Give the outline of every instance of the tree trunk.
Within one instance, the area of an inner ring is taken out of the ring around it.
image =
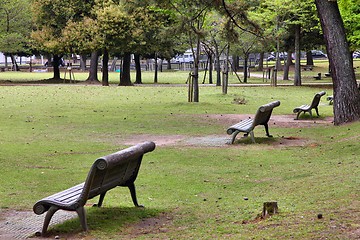
[[[300,33],[301,27],[300,25],[296,25],[294,26],[295,32],[295,70],[294,77],[295,75],[294,81],[294,85],[296,86],[300,86],[302,85],[301,76],[300,53],[301,55],[300,48]]]
[[[5,68],[8,69],[8,56],[5,52],[4,54],[5,60]]]
[[[82,71],[86,71],[86,60],[87,58],[85,54],[82,54],[80,57],[80,68]]]
[[[223,80],[222,87],[222,94],[227,94],[228,88],[228,83],[229,67],[229,52],[230,46],[228,45],[226,49],[226,56],[225,60],[223,73],[223,77],[222,82]]]
[[[195,56],[196,54],[194,61],[194,74],[193,72],[194,77],[193,81],[194,97],[194,102],[199,102],[199,68],[200,50],[200,37],[201,36],[197,35],[197,46]]]
[[[284,73],[283,80],[289,80],[289,76],[290,66],[293,65],[292,58],[291,53],[292,55],[292,51],[289,49],[287,52],[286,65],[285,63],[284,69]]]
[[[210,54],[208,55],[209,59],[208,57],[209,65],[208,69],[209,73],[209,84],[213,84],[213,78],[212,74],[213,68],[213,58],[212,56],[214,55]]]
[[[91,53],[91,58],[90,62],[89,75],[86,81],[88,82],[95,83],[100,83],[100,81],[98,79],[98,62],[99,52],[97,51],[95,51]]]
[[[338,5],[336,1],[322,0],[316,0],[315,2],[323,31],[330,65],[334,91],[334,100],[333,104],[334,110],[334,124],[339,125],[348,122],[358,121],[360,118],[360,92],[357,86],[355,75],[353,67],[353,62],[350,54],[349,47],[346,37],[345,29],[343,23],[339,10]]]
[[[157,53],[155,53],[154,64],[155,69],[153,70],[155,70],[154,73],[154,83],[158,83],[158,62]]]
[[[248,53],[244,55],[244,59],[243,72],[244,77],[243,82],[246,83],[247,83],[248,75],[248,58],[249,54]]]
[[[17,63],[14,55],[12,54],[10,54],[11,62],[12,60],[12,64],[13,68],[12,66],[13,71],[20,71],[20,70]]]
[[[216,86],[221,86],[221,69],[220,58],[220,54],[217,46],[215,49],[215,63],[216,79]]]
[[[165,60],[167,60],[167,70],[171,70],[172,69],[171,66],[171,59],[169,58]]]
[[[60,74],[60,69],[59,69],[61,58],[59,55],[55,54],[53,56],[53,71],[54,73],[53,78],[58,80],[61,79]]]
[[[312,53],[310,50],[306,52],[306,65],[311,66],[315,65],[314,64],[313,57],[312,58]]]
[[[140,61],[140,55],[138,54],[134,54],[135,67],[136,71],[136,78],[135,83],[138,84],[142,84],[141,66]]]
[[[234,71],[238,72],[239,70],[239,56],[235,55],[232,56],[233,62],[233,71]]]
[[[123,60],[122,74],[121,74],[119,86],[130,86],[132,85],[130,75],[130,70],[131,58],[131,54],[129,53],[125,53]]]
[[[258,71],[263,71],[263,64],[264,56],[264,52],[261,52],[259,56],[259,58],[258,62],[259,60],[258,65]]]
[[[109,54],[107,50],[108,49],[104,49],[103,57],[103,61],[102,76],[102,85],[105,86],[109,86],[109,81],[108,66],[109,58]]]

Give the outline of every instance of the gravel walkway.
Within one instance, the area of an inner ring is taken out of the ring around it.
[[[29,212],[9,210],[0,210],[0,240],[21,239],[26,239],[34,236],[36,232],[41,230],[45,216],[45,214],[37,215],[33,212]],[[53,217],[49,226],[60,223],[72,218],[77,217],[76,212],[68,212],[59,210]],[[31,239],[36,239],[35,237]]]

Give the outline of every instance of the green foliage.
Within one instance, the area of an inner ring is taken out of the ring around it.
[[[261,26],[263,35],[273,46],[275,46],[275,42],[278,38],[282,39],[281,43],[281,47],[284,51],[288,50],[284,48],[292,47],[294,43],[288,43],[292,41],[293,31],[293,26],[297,25],[301,25],[303,39],[308,38],[303,43],[303,49],[307,48],[306,44],[315,42],[317,44],[321,38],[319,34],[319,21],[317,17],[315,6],[312,0],[301,1],[299,0],[294,1],[290,0],[285,1],[271,0],[266,0],[261,2],[260,6],[255,8],[249,12],[250,18]],[[310,42],[309,39],[315,36]]]
[[[64,51],[70,54],[75,52],[80,54],[81,53],[89,53],[97,50],[104,46],[104,39],[100,33],[99,25],[97,21],[93,19],[88,17],[84,17],[81,21],[77,22],[69,21],[65,27],[62,32],[62,41],[64,44]]]
[[[44,51],[48,53],[59,54],[63,54],[63,45],[60,40],[62,31],[65,26],[70,19],[75,15],[74,9],[72,9],[72,1],[50,0],[33,0],[33,13],[35,17],[36,30],[32,34],[33,43],[35,48],[36,48],[40,51]]]
[[[23,35],[19,33],[8,33],[0,35],[0,51],[5,53],[12,54],[17,54],[27,52],[27,42]]]
[[[338,0],[339,7],[343,20],[345,28],[347,32],[347,37],[349,41],[351,49],[352,50],[356,50],[360,48],[360,1],[358,0],[340,0],[339,2]]]
[[[24,54],[29,53],[29,43],[28,39],[32,28],[30,9],[30,0],[5,0],[1,2],[0,9],[0,51],[9,54],[17,54],[21,55]]]
[[[82,52],[89,49],[94,48],[93,42],[98,43],[96,36],[90,32],[96,30],[96,26],[89,25],[93,23],[87,19],[83,20],[84,17],[92,16],[92,9],[94,6],[94,1],[87,1],[73,0],[69,1],[53,0],[33,0],[32,9],[34,16],[34,20],[36,27],[32,34],[33,44],[39,51],[55,54],[63,54],[75,47],[79,47],[78,52]],[[89,28],[83,31],[80,27],[73,24],[80,22],[84,23],[83,27]],[[72,34],[78,37],[68,36]],[[84,37],[86,39],[80,39],[80,37]],[[63,34],[65,35],[63,39]],[[88,39],[89,36],[91,40]]]
[[[96,14],[99,27],[100,34],[104,37],[104,43],[107,48],[111,49],[115,47],[122,49],[126,49],[126,46],[132,42],[133,32],[137,30],[134,27],[134,23],[131,19],[131,17],[125,10],[123,5],[119,4],[120,5],[114,4],[110,4],[96,11]]]

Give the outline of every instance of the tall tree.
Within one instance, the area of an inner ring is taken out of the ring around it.
[[[336,0],[315,0],[316,5],[324,35],[332,76],[334,92],[334,124],[339,125],[344,123],[356,121],[360,120],[360,91],[357,86],[352,60],[347,40],[344,26]]]
[[[82,56],[91,54],[90,62],[89,75],[86,81],[91,84],[99,84],[98,73],[98,62],[99,56],[104,45],[104,39],[100,33],[98,21],[93,17],[85,17],[77,21],[70,20],[62,31],[62,35],[61,40],[64,44],[64,51],[68,53],[76,53]],[[103,76],[103,85],[107,85],[107,84]]]
[[[273,46],[276,51],[284,51],[295,50],[295,74],[294,85],[301,85],[300,51],[302,48],[300,44],[301,39],[308,30],[309,29],[313,29],[314,23],[319,23],[314,21],[313,22],[315,13],[312,0],[264,0],[259,7],[255,9],[251,15],[255,17],[253,21],[258,21],[263,31],[263,35]],[[279,69],[278,65],[276,69]]]
[[[14,71],[19,69],[15,59],[15,55],[27,55],[31,53],[30,44],[28,40],[31,32],[32,27],[31,18],[32,18],[30,8],[31,10],[30,0],[3,0],[0,4],[0,52],[3,52],[6,56],[10,56],[12,61]]]
[[[62,32],[69,20],[75,21],[75,22],[83,17],[79,12],[77,8],[78,4],[85,4],[86,2],[78,0],[65,1],[59,0],[33,0],[32,3],[33,12],[35,17],[35,29],[32,33],[33,44],[38,50],[53,55],[53,59],[52,63],[54,68],[54,79],[60,79],[60,72],[59,68],[61,59],[65,52],[64,42],[62,40]]]
[[[207,16],[204,23],[204,30],[207,32],[203,40],[202,38],[202,43],[207,53],[209,61],[209,83],[212,83],[212,75],[213,61],[215,62],[216,78],[216,86],[221,86],[221,55],[224,51],[228,44],[228,42],[224,36],[226,36],[228,31],[224,31],[226,24],[230,26],[232,25],[227,16],[222,15],[216,11],[210,11]]]
[[[98,23],[99,29],[99,33],[102,37],[104,41],[104,45],[103,46],[107,51],[118,54],[119,53],[124,56],[122,69],[120,77],[120,81],[119,85],[127,86],[132,85],[130,77],[130,66],[131,44],[133,39],[133,35],[136,30],[134,26],[134,22],[131,18],[131,16],[126,10],[125,4],[120,1],[118,3],[111,1],[105,3],[101,2],[96,12],[96,18]],[[107,71],[107,69],[103,69],[103,71]]]
[[[134,28],[137,30],[133,36],[131,46],[138,60],[138,56],[146,56],[157,59],[167,58],[169,60],[173,55],[173,49],[177,41],[173,26],[175,22],[175,17],[172,11],[167,10],[160,5],[157,5],[151,1],[145,1],[140,3],[134,4],[128,7],[128,11],[132,16],[134,23]],[[157,83],[158,79],[158,69],[157,65],[158,61],[155,61],[155,66],[154,83]],[[137,67],[136,83],[141,83],[141,69]]]
[[[256,48],[258,51],[260,48],[259,46],[261,42],[260,38],[248,32],[243,31],[239,29],[240,32],[236,40],[234,40],[235,44],[232,45],[232,52],[234,52],[238,55],[241,56],[244,60],[243,70],[244,76],[244,80],[243,78],[244,83],[247,83],[249,72],[248,73],[249,67],[248,62],[250,54],[251,53],[255,52]]]
[[[200,53],[201,41],[204,36],[204,25],[207,14],[211,10],[212,6],[212,1],[197,0],[193,1],[179,0],[168,0],[169,7],[175,9],[178,18],[181,25],[181,31],[187,35],[188,39],[188,43],[191,47],[193,53],[194,59],[194,63],[191,75],[192,80],[191,82],[193,91],[188,92],[193,96],[189,96],[189,101],[199,102],[199,65]]]

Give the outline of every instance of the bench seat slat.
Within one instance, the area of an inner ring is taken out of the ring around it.
[[[62,191],[47,197],[42,200],[45,201],[53,201],[60,202],[64,204],[70,204],[74,202],[80,195],[83,189],[84,183],[77,185],[68,189]]]
[[[231,129],[233,131],[240,130],[238,131],[246,132],[250,132],[252,129],[253,119],[246,119],[239,122],[240,123],[235,124],[228,128]]]
[[[295,108],[294,111],[295,112],[301,111],[305,111],[309,110],[311,106],[307,104],[303,105],[300,106]]]

